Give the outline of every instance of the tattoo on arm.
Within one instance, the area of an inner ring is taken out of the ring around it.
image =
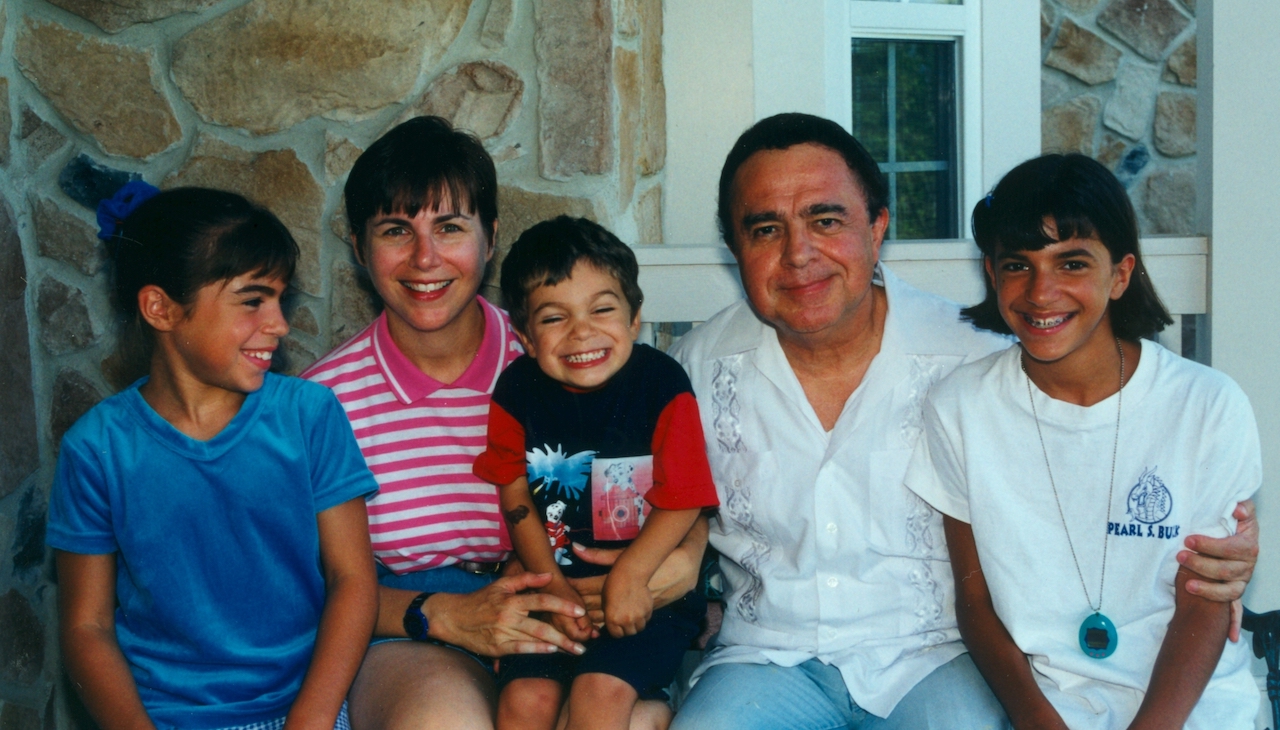
[[[504,517],[507,523],[512,526],[517,524],[527,517],[530,511],[527,506],[521,505],[513,509],[504,512]]]

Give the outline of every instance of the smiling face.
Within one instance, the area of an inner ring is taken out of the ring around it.
[[[1136,258],[1130,253],[1114,264],[1106,246],[1095,238],[1077,238],[1050,244],[1037,251],[1007,251],[997,248],[995,260],[986,260],[986,269],[995,289],[1001,315],[1021,343],[1028,357],[1042,363],[1054,363],[1110,356],[1115,347],[1108,305],[1123,294],[1128,286]],[[1046,220],[1045,231],[1051,237],[1056,237],[1056,228],[1051,220]]]
[[[478,217],[472,212],[454,210],[452,204],[438,208],[424,208],[411,217],[398,213],[379,213],[366,222],[363,247],[357,243],[356,250],[361,251],[375,288],[384,301],[392,337],[407,351],[406,343],[423,334],[447,333],[462,326],[463,314],[474,301],[483,277],[485,266],[492,254],[491,242]]]
[[[280,340],[290,331],[282,312],[281,297],[287,284],[281,277],[262,277],[246,274],[228,280],[205,285],[198,290],[191,305],[185,308],[185,313],[175,318],[164,339],[173,356],[170,361],[182,376],[188,376],[201,383],[233,392],[248,393],[260,388]]]
[[[744,289],[755,311],[777,329],[780,337],[814,342],[831,335],[846,337],[862,325],[859,320],[872,316],[872,276],[888,221],[888,210],[882,210],[874,221],[869,218],[863,190],[843,158],[835,150],[807,142],[781,150],[762,150],[752,155],[735,173],[730,207],[734,226],[734,251],[740,267]]]
[[[639,333],[639,311],[632,313],[617,278],[588,263],[578,262],[569,277],[552,286],[538,285],[528,296],[529,319],[521,340],[528,354],[536,359],[542,371],[557,382],[582,390],[593,390],[605,384],[629,359],[634,342]]]

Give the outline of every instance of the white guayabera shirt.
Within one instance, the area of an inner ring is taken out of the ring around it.
[[[954,590],[939,514],[902,485],[908,462],[921,432],[921,407],[931,385],[957,366],[1009,346],[1009,340],[960,322],[957,304],[912,288],[879,266],[875,284],[884,286],[889,304],[881,348],[830,432],[823,428],[786,359],[773,328],[758,320],[745,301],[730,306],[677,343],[671,352],[688,371],[698,400],[721,507],[709,534],[728,583],[723,628],[693,679],[715,664],[738,662],[795,666],[813,657],[839,668],[856,704],[883,718],[918,681],[963,652],[954,616]]]

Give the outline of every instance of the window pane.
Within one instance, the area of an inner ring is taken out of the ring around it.
[[[853,100],[853,132],[880,165],[889,183],[891,223],[888,238],[895,239],[955,237],[959,228],[956,99],[956,41],[852,40]]]
[[[869,1],[888,2],[895,2],[899,3],[906,2],[912,2],[920,4],[935,4],[958,5],[963,4],[963,0],[871,0]]]

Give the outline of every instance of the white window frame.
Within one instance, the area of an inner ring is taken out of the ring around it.
[[[803,111],[825,116],[851,129],[852,113],[851,38],[959,39],[959,114],[960,216],[962,236],[967,233],[967,212],[1014,165],[1040,153],[1040,66],[1039,5],[1025,0],[967,0],[961,5],[863,0],[756,0],[752,3],[754,104],[756,120],[784,111]]]

